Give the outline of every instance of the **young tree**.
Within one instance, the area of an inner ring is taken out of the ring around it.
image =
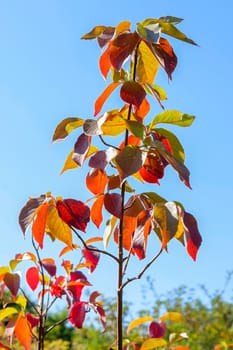
[[[90,272],[94,271],[99,261],[100,255],[105,255],[116,263],[118,271],[117,276],[117,319],[116,342],[110,347],[119,350],[139,347],[135,340],[123,339],[123,293],[128,284],[141,277],[166,249],[170,240],[174,238],[186,246],[189,255],[195,260],[201,242],[201,238],[195,218],[178,202],[166,200],[153,190],[165,174],[166,167],[171,166],[187,188],[191,188],[188,170],[184,163],[185,156],[183,147],[173,132],[158,125],[169,124],[185,127],[192,125],[194,116],[175,110],[165,110],[163,103],[167,98],[165,90],[154,82],[160,67],[164,70],[170,80],[177,64],[177,58],[169,41],[163,35],[167,35],[190,44],[197,45],[176,27],[183,20],[175,17],[168,16],[155,19],[151,18],[138,23],[136,30],[131,30],[131,23],[127,21],[120,22],[116,27],[96,26],[81,39],[96,39],[102,51],[99,62],[100,71],[105,79],[111,74],[111,81],[94,103],[94,118],[87,119],[77,118],[66,118],[57,126],[53,136],[53,141],[63,141],[71,132],[80,131],[73,149],[67,157],[62,172],[71,169],[81,167],[88,162],[89,170],[85,178],[85,184],[93,197],[84,203],[80,200],[55,197],[50,193],[29,200],[20,212],[19,221],[24,235],[30,225],[32,234],[32,243],[35,253],[28,252],[18,255],[10,263],[9,267],[3,267],[1,271],[2,287],[8,287],[13,297],[13,302],[5,302],[0,314],[0,320],[10,316],[6,329],[10,339],[14,333],[25,349],[29,349],[33,335],[37,341],[39,350],[43,349],[45,336],[52,329],[46,327],[46,323],[48,312],[56,300],[62,298],[66,299],[69,310],[68,320],[77,328],[82,328],[86,313],[90,308],[97,312],[104,327],[106,323],[105,314],[100,302],[95,299],[101,294],[94,291],[87,302],[82,299],[82,289],[90,284],[80,268],[88,268]],[[41,254],[46,233],[53,241],[60,240],[66,245],[60,256],[74,249],[79,250],[85,262],[75,266],[68,260],[61,262],[66,275],[57,275],[57,265],[54,258],[42,258]],[[140,319],[130,324],[128,331],[146,321],[150,321],[148,338],[139,349],[150,349],[168,344],[162,338],[165,332],[165,323],[158,323],[149,317],[145,320]],[[142,266],[138,274],[131,278],[127,277],[131,259],[142,261],[145,257],[152,232],[158,237],[158,252]],[[14,270],[18,263],[28,259],[35,265],[26,271],[26,282],[34,293],[38,288],[38,299],[35,304],[20,287],[20,276]],[[102,113],[104,104],[113,91],[119,89],[122,106]],[[108,217],[101,237],[84,238],[90,221],[100,230],[106,214]],[[150,99],[155,100],[163,111],[146,121],[150,111]],[[151,183],[151,191],[136,191],[137,183]],[[108,242],[112,237],[116,244],[116,251],[108,251]],[[33,308],[36,316],[26,314],[27,302]],[[173,315],[165,315],[162,320],[166,320]],[[104,243],[104,248],[96,244],[98,242]],[[73,240],[76,236],[78,243]],[[20,289],[23,295],[18,294]]]

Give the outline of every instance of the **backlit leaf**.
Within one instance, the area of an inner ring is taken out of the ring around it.
[[[150,211],[146,210],[142,210],[137,217],[137,223],[133,237],[132,242],[132,254],[135,254],[140,260],[145,258],[146,254],[147,243],[148,237],[151,231],[152,227],[152,220]]]
[[[114,216],[112,216],[106,223],[106,225],[103,236],[104,248],[106,249],[107,247],[112,234],[115,227],[116,221],[117,223],[117,218]]]
[[[100,47],[101,48],[103,48],[112,38],[115,32],[115,28],[113,27],[105,27],[101,34],[98,36],[97,40]]]
[[[136,32],[134,33],[124,33],[117,36],[113,41],[110,49],[109,56],[112,65],[115,69],[119,71],[126,60],[132,53],[134,50],[139,40],[139,36]]]
[[[28,227],[31,224],[33,216],[36,210],[44,201],[46,197],[45,195],[41,195],[40,197],[32,198],[30,198],[26,204],[21,210],[19,216],[19,224],[24,234],[25,234]]]
[[[144,99],[137,110],[136,109],[135,116],[137,120],[140,119],[138,120],[144,119],[147,114],[149,113],[150,109],[150,105],[147,99],[145,97]]]
[[[116,26],[115,33],[116,36],[124,32],[129,31],[130,31],[131,22],[129,21],[123,21],[121,22]]]
[[[166,123],[180,126],[184,127],[189,126],[191,125],[195,118],[195,117],[181,112],[176,110],[167,110],[155,116],[150,125],[150,128],[152,128],[156,126],[156,124],[161,123]]]
[[[52,275],[52,277],[56,275],[56,267],[55,260],[51,258],[46,258],[42,259],[42,265],[44,269],[48,272],[51,277]]]
[[[169,140],[169,143],[172,149],[172,153],[176,159],[177,159],[182,162],[184,162],[185,158],[184,149],[177,137],[169,130],[162,128],[157,128],[153,130],[162,135]]]
[[[112,112],[108,112],[105,120],[101,127],[101,128],[103,135],[110,136],[117,136],[124,132],[125,132],[126,127],[125,125],[125,121],[122,116],[122,114],[118,111],[110,111]]]
[[[103,31],[105,28],[105,26],[101,25],[97,26],[95,26],[91,31],[81,37],[81,39],[83,39],[88,40],[97,38]]]
[[[4,320],[5,318],[9,318],[8,317],[18,313],[18,309],[15,307],[10,306],[2,309],[0,309],[0,321]]]
[[[117,154],[117,150],[114,148],[110,147],[105,151],[99,151],[97,152],[90,158],[89,162],[89,166],[93,168],[97,168],[103,170],[106,168],[106,167],[116,155]]]
[[[144,316],[146,317],[141,317],[134,320],[130,323],[127,329],[127,333],[128,333],[133,329],[138,326],[150,321],[153,321],[153,317],[151,316]]]
[[[57,200],[56,202],[56,206],[58,213],[60,217],[67,225],[72,226],[78,229],[83,232],[87,231],[86,230],[87,223],[89,222],[90,218],[90,211],[89,207],[82,202],[74,199],[65,199],[63,200]]]
[[[121,218],[122,214],[122,198],[120,194],[116,193],[106,193],[104,196],[104,205],[106,210],[111,214],[117,217],[117,218]]]
[[[159,226],[162,239],[162,244],[163,248],[165,248],[170,240],[174,237],[177,231],[179,219],[178,216],[178,212],[176,204],[173,202],[168,202],[164,204],[166,205],[159,205],[155,206],[154,211],[154,217]]]
[[[30,267],[26,272],[26,280],[29,286],[32,290],[33,291],[35,291],[39,283],[39,272],[37,267]]]
[[[14,299],[15,299],[19,289],[20,285],[20,277],[19,273],[6,273],[4,276],[4,282],[7,287],[11,293]]]
[[[71,229],[60,217],[56,208],[52,206],[50,206],[48,211],[46,232],[47,232],[55,239],[57,239],[63,242],[67,245],[71,247],[72,247],[72,236]]]
[[[169,312],[160,317],[160,321],[173,321],[180,322],[184,321],[182,314],[177,312]]]
[[[67,158],[61,171],[60,175],[62,175],[65,171],[77,168],[78,166],[78,164],[73,160],[74,150],[72,150],[69,154]],[[98,148],[96,146],[90,145],[90,146],[87,153],[85,155],[84,160],[90,156],[97,151],[98,151]]]
[[[89,271],[92,273],[96,268],[98,264],[100,257],[100,253],[96,251],[87,248],[83,248],[85,249],[82,249],[83,257],[84,255],[85,261],[88,265],[89,263]],[[92,248],[91,244],[90,246],[89,244],[89,248]]]
[[[150,84],[152,84],[154,80],[159,68],[159,65],[158,61],[147,44],[143,41],[141,41],[139,46],[138,53],[138,59],[137,68],[136,72],[138,80],[144,83],[146,82]]]
[[[91,137],[83,133],[78,138],[74,146],[74,151],[72,157],[73,161],[79,165],[80,166],[82,166],[87,156],[91,143]]]
[[[164,107],[161,102],[161,99],[159,91],[157,91],[156,85],[152,85],[147,83],[144,83],[144,86],[147,92],[153,96],[157,101],[162,109],[164,109]]]
[[[139,147],[129,145],[125,147],[124,147],[120,153],[116,156],[115,160],[118,171],[122,181],[127,177],[137,172],[142,166],[145,160],[146,156],[145,152],[141,151]]]
[[[69,317],[69,321],[77,328],[82,328],[84,320],[85,320],[85,316],[86,312],[85,305],[83,302],[77,302],[73,304],[70,310]]]
[[[92,222],[97,226],[95,227],[99,228],[103,220],[102,210],[104,201],[104,195],[99,195],[93,204],[91,208],[90,215]]]
[[[90,170],[86,177],[86,185],[89,191],[93,193],[95,195],[99,194],[104,193],[105,188],[108,182],[108,177],[105,170],[104,171],[100,169],[94,169],[94,168]]]
[[[95,102],[94,111],[94,116],[96,116],[101,110],[104,104],[113,91],[122,83],[119,82],[111,82],[107,87],[101,94],[97,99]]]
[[[84,122],[84,120],[80,118],[74,117],[70,117],[63,120],[63,121],[58,124],[53,135],[52,142],[64,140],[71,132],[77,128],[82,126]]]
[[[35,212],[36,216],[33,222],[32,227],[32,234],[34,238],[39,245],[39,246],[42,250],[43,246],[43,243],[45,231],[47,215],[49,205],[48,202],[45,202],[38,207]]]
[[[141,350],[153,350],[158,347],[166,346],[167,344],[166,340],[158,338],[150,338],[152,339],[147,339],[142,345],[140,349]]]
[[[174,52],[172,47],[168,41],[164,38],[160,38],[160,39],[159,43],[151,45],[152,50],[156,58],[167,74],[169,79],[172,80],[172,74],[174,71],[177,65],[177,57]]]
[[[184,211],[183,220],[184,228],[187,241],[187,249],[188,253],[192,258],[195,262],[197,254],[197,253],[200,246],[202,242],[202,238],[200,234],[196,220],[192,214],[185,212]]]
[[[124,249],[126,249],[128,251],[131,249],[132,245],[132,238],[136,229],[137,225],[137,216],[133,217],[125,215],[124,214],[123,221],[123,242],[122,242]],[[114,233],[114,239],[117,244],[118,244],[119,228],[119,226],[115,228]]]
[[[21,313],[18,318],[15,325],[15,334],[20,343],[22,344],[25,350],[30,350],[31,345],[32,341],[32,337],[31,328],[27,319],[26,316]]]
[[[105,79],[107,79],[107,74],[108,76],[109,71],[111,68],[111,63],[109,58],[109,54],[110,48],[111,43],[110,42],[108,46],[105,50],[100,57],[99,62],[99,67],[102,74]]]
[[[141,139],[143,139],[144,135],[144,126],[140,123],[136,121],[130,120],[126,120],[125,122],[127,127],[132,134],[137,137]]]
[[[123,101],[124,101],[129,104],[131,104],[139,108],[140,105],[143,101],[146,95],[146,93],[142,86],[138,83],[134,81],[126,81],[122,86],[120,90],[120,95]]]
[[[174,24],[178,24],[184,20],[182,18],[178,18],[173,16],[162,16],[164,17],[160,17],[159,20],[163,20],[161,21]]]

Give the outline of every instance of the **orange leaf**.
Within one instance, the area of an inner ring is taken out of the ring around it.
[[[115,30],[115,35],[118,35],[126,31],[130,31],[131,22],[129,21],[124,21],[120,22],[116,27]]]
[[[86,178],[86,185],[89,190],[95,195],[103,193],[108,182],[108,177],[105,171],[104,171],[100,169],[91,169],[87,175]]]
[[[94,116],[96,116],[101,110],[104,104],[113,91],[122,83],[120,82],[111,82],[107,87],[101,94],[97,99],[95,102],[94,111]]]
[[[101,195],[96,199],[91,208],[90,216],[93,223],[99,228],[103,220],[102,210],[104,201],[104,195]]]
[[[99,67],[102,74],[105,79],[107,79],[107,76],[111,67],[111,62],[109,58],[109,54],[111,43],[111,41],[108,45],[108,46],[105,51],[104,51],[100,57],[99,62]]]
[[[45,229],[46,225],[46,221],[49,203],[47,202],[46,202],[41,205],[40,205],[36,211],[36,217],[32,225],[32,234],[36,241],[39,245],[41,249],[43,248],[43,244]]]
[[[123,247],[127,250],[129,251],[131,248],[132,242],[132,238],[135,231],[137,222],[137,218],[135,217],[128,216],[124,216],[123,223]],[[114,239],[117,244],[118,244],[118,240],[119,228],[118,226],[114,232]]]
[[[149,113],[150,109],[150,105],[147,99],[145,98],[144,98],[138,109],[136,111],[136,116],[137,120],[138,118],[140,119],[144,119],[145,116]]]
[[[20,343],[22,344],[25,350],[30,350],[31,342],[32,344],[32,339],[31,328],[29,323],[26,317],[21,313],[18,318],[15,325],[15,334]]]

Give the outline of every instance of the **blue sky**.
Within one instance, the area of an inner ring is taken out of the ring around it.
[[[0,213],[1,227],[0,265],[5,265],[16,253],[30,250],[29,240],[24,241],[17,222],[19,210],[29,197],[50,191],[54,194],[84,200],[83,174],[79,171],[72,171],[59,176],[63,163],[75,140],[73,135],[64,143],[51,145],[51,138],[56,125],[67,116],[92,117],[94,101],[106,85],[98,70],[99,49],[96,42],[81,41],[80,37],[97,24],[113,25],[127,19],[135,23],[149,17],[171,15],[184,18],[179,28],[198,43],[200,48],[171,40],[179,61],[178,67],[173,76],[173,81],[169,83],[164,73],[160,74],[158,83],[166,89],[168,98],[165,105],[166,109],[177,109],[196,116],[196,121],[191,128],[174,128],[186,151],[186,164],[191,172],[192,192],[186,188],[172,171],[168,171],[166,179],[152,189],[169,200],[177,200],[183,203],[188,211],[192,212],[198,220],[203,242],[196,264],[190,259],[183,248],[176,241],[169,244],[169,254],[164,253],[149,273],[154,281],[157,292],[161,293],[184,284],[194,288],[203,283],[212,291],[223,287],[227,270],[233,270],[232,196],[233,192],[232,177],[233,166],[232,159],[233,142],[232,135],[232,64],[233,60],[232,37],[233,4],[231,0],[212,1],[210,7],[206,2],[198,0],[194,2],[166,0],[161,2],[121,0],[114,3],[105,0],[88,2],[51,0],[32,1],[28,0],[0,2],[0,72],[1,160],[0,185],[1,207]],[[96,289],[102,290],[108,296],[114,293],[109,261],[104,261],[91,279]],[[127,289],[127,298],[135,301],[140,299],[140,282]],[[106,107],[112,108],[119,107],[119,99],[114,94]],[[54,245],[48,244],[48,254],[54,251]],[[159,110],[156,102],[152,113],[157,114]],[[155,240],[155,250],[159,246]]]

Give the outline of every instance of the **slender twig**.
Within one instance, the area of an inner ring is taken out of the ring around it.
[[[121,287],[122,289],[126,287],[126,285],[127,285],[135,280],[136,280],[140,279],[143,275],[149,268],[154,262],[159,257],[163,251],[163,247],[161,247],[161,249],[159,251],[149,262],[140,272],[137,276],[127,279],[127,281],[123,283]]]
[[[93,247],[86,244],[86,243],[76,230],[72,227],[71,228],[72,230],[78,238],[82,243],[84,247],[90,251],[94,251],[99,253],[102,254],[106,255],[110,257],[116,261],[118,264],[118,258],[112,254],[104,250]]]
[[[118,151],[119,151],[121,150],[117,147],[106,142],[100,134],[99,137],[102,143],[106,146],[116,149]]]
[[[53,329],[57,326],[64,323],[65,322],[70,318],[68,317],[62,320],[60,320],[56,322],[52,325],[45,331],[45,335],[46,335]]]
[[[22,288],[20,288],[20,290],[25,298],[26,298],[28,304],[30,304],[30,305],[34,310],[37,314],[39,317],[39,311],[38,310],[28,297]]]
[[[123,269],[123,278],[125,274],[129,263],[130,258],[132,254],[132,247],[131,247],[127,256],[125,259],[125,263]]]

